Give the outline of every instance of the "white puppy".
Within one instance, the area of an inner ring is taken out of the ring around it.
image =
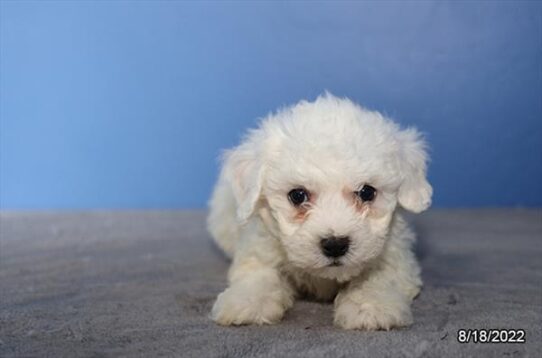
[[[218,296],[211,313],[211,318],[221,325],[269,324],[278,322],[300,294],[320,300],[334,300],[336,325],[348,329],[387,329],[409,325],[412,321],[410,304],[421,288],[420,269],[411,250],[415,237],[401,216],[398,207],[417,213],[427,209],[431,202],[432,189],[426,178],[426,153],[424,143],[415,129],[403,130],[379,113],[364,109],[347,99],[339,99],[327,93],[312,102],[302,101],[265,118],[258,129],[252,130],[239,146],[226,153],[223,168],[210,203],[209,229],[218,244],[233,260],[229,273],[229,287]]]

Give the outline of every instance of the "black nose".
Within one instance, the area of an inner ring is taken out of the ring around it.
[[[334,257],[334,258],[342,256],[348,251],[349,245],[349,241],[350,243],[349,237],[328,237],[327,238],[323,238],[320,242],[324,255],[330,257]]]

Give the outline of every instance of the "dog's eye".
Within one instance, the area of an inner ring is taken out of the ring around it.
[[[374,200],[374,199],[376,195],[376,189],[373,187],[369,185],[364,185],[357,193],[357,194],[362,201],[366,202]]]
[[[307,191],[305,189],[301,188],[297,188],[292,190],[288,193],[288,197],[290,201],[294,206],[298,206],[309,200],[309,195]]]

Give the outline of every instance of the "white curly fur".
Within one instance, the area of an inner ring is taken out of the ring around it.
[[[211,313],[211,318],[221,325],[268,324],[279,322],[296,297],[302,294],[321,300],[335,300],[335,324],[346,329],[384,330],[412,324],[410,304],[421,288],[420,270],[411,248],[415,238],[402,218],[398,206],[416,213],[427,209],[431,202],[432,189],[426,179],[427,156],[424,143],[415,129],[403,130],[379,113],[367,110],[346,99],[340,99],[327,93],[312,102],[303,101],[268,116],[257,129],[251,131],[240,145],[225,154],[223,168],[210,203],[209,229],[216,242],[233,259],[229,274],[229,287],[218,296]],[[337,260],[322,254],[320,239],[329,235],[350,237],[349,251]],[[289,190],[304,187],[311,193],[311,202],[296,208],[288,199]],[[366,184],[378,190],[374,201],[363,202],[353,194]]]

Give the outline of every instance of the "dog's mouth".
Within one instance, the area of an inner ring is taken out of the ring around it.
[[[345,282],[349,280],[353,277],[357,275],[361,272],[362,267],[357,265],[352,265],[348,260],[342,259],[329,259],[319,267],[305,268],[310,274],[323,278],[335,280],[338,282]]]

